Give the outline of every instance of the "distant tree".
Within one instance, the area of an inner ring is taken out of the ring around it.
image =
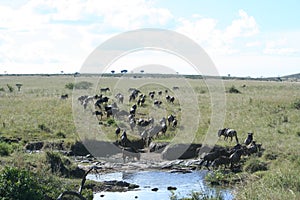
[[[64,74],[64,71],[61,71],[61,74]]]
[[[79,77],[80,75],[80,73],[79,72],[75,72],[74,75],[74,77]]]
[[[129,71],[125,69],[120,71],[122,72],[120,73],[127,73]]]
[[[144,73],[144,70],[140,70],[141,73]]]
[[[18,89],[19,92],[22,86],[22,84],[18,83],[16,85]]]
[[[111,73],[114,74],[115,72],[115,70],[112,70]]]

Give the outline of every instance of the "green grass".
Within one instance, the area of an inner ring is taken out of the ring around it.
[[[241,80],[224,80],[226,100],[225,123],[218,128],[229,127],[237,130],[240,143],[246,138],[248,132],[253,132],[255,141],[261,144],[265,150],[262,156],[248,159],[244,166],[244,172],[239,176],[248,177],[235,187],[236,199],[300,199],[300,181],[299,177],[300,167],[299,153],[300,133],[299,113],[300,86],[299,82],[276,82]],[[75,90],[73,103],[79,107],[72,107],[72,90],[65,88],[67,84],[74,82],[74,77],[68,76],[37,76],[29,77],[21,76],[11,77],[1,76],[0,81],[0,105],[0,137],[21,140],[18,144],[0,144],[0,150],[4,156],[0,157],[1,168],[5,165],[23,166],[31,170],[40,170],[44,167],[39,160],[43,158],[42,155],[36,154],[28,155],[23,152],[24,145],[30,141],[60,142],[64,140],[65,144],[75,143],[79,136],[77,131],[81,130],[75,118],[77,109],[83,119],[87,116],[96,122],[91,115],[92,105],[82,114],[82,108],[76,100],[79,94],[93,95],[100,93],[99,88],[110,87],[112,91],[105,94],[113,99],[117,92],[125,93],[125,103],[120,107],[126,110],[134,103],[128,103],[128,87],[135,87],[128,83],[127,79],[88,77],[78,77],[75,82],[90,81],[97,89],[91,88],[84,90]],[[197,131],[193,130],[195,134],[194,142],[202,143],[207,134],[218,134],[208,132],[211,121],[212,106],[209,92],[204,81],[191,79],[188,83],[194,91],[199,105],[188,104],[187,109],[199,109],[200,117]],[[185,141],[184,135],[189,128],[198,123],[193,113],[186,113],[180,101],[176,98],[175,105],[163,104],[161,109],[153,108],[148,98],[144,107],[140,108],[140,112],[159,117],[175,113],[179,120],[179,128],[175,130],[168,129],[167,136],[160,137],[157,141],[168,141],[175,136],[178,130],[182,130],[183,136],[179,138],[178,142]],[[131,138],[137,138],[136,133],[132,133],[124,120],[108,120],[104,117],[102,126],[95,122],[89,133],[80,133],[80,136],[96,138],[100,140],[106,140],[115,141],[114,131],[117,124],[127,129]],[[146,94],[152,90],[164,89],[176,83],[181,84],[177,80],[172,78],[164,84],[158,84],[162,78],[152,80],[153,84],[143,84],[145,79],[132,79],[131,82],[139,86]],[[189,97],[188,85],[179,85],[181,94]],[[235,142],[224,142],[222,138],[216,143],[220,145],[232,146]],[[241,93],[226,93],[232,87],[236,88]],[[61,94],[69,94],[70,99],[64,100],[60,99]],[[22,83],[21,91],[17,91],[16,83]],[[93,128],[97,130],[101,127],[102,135],[98,132],[93,133]],[[10,92],[7,85],[15,88]],[[181,117],[186,117],[186,121],[180,121]],[[138,114],[139,117],[149,117]],[[171,96],[177,93],[170,92]],[[164,99],[165,94],[159,98]]]

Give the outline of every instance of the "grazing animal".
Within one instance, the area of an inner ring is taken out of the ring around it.
[[[140,152],[138,152],[135,148],[131,147],[127,148],[123,148],[122,151],[122,156],[124,164],[126,162],[126,158],[128,158],[128,161],[130,157],[133,161],[136,157],[137,160],[140,160],[141,155]]]
[[[99,115],[101,120],[102,120],[103,114],[103,112],[102,111],[98,111],[98,110],[94,112],[91,114],[96,115],[97,119],[98,117]]]
[[[199,165],[202,166],[206,161],[206,166],[209,170],[209,167],[210,163],[211,163],[216,159],[222,156],[225,156],[229,153],[224,149],[220,149],[222,150],[216,150],[218,151],[211,152],[205,155]]]
[[[169,102],[171,97],[168,95],[165,97],[168,102]]]
[[[232,142],[232,138],[235,137],[237,145],[239,143],[237,135],[237,132],[235,130],[227,128],[225,128],[218,131],[218,137],[221,137],[222,135],[224,136],[224,140],[227,140],[229,136],[231,139]]]
[[[174,128],[178,127],[177,126],[177,122],[178,123],[176,119],[175,118],[172,122],[173,129]]]
[[[159,90],[158,95],[162,95],[162,91],[160,91]]]
[[[115,131],[116,137],[118,138],[121,131],[121,130],[118,126]]]
[[[125,130],[123,130],[123,132],[121,136],[121,145],[124,147],[128,146],[130,143],[129,139],[127,138],[127,134]]]
[[[155,100],[153,104],[157,106],[157,107],[161,107],[160,106],[162,103],[162,101]]]
[[[168,122],[169,127],[170,125],[173,121],[174,121],[176,117],[171,114],[171,116],[170,114],[167,118]]]
[[[173,96],[169,98],[171,99],[170,100],[169,99],[170,103],[174,103],[175,97]]]
[[[253,140],[253,133],[248,133],[248,135],[244,142],[245,145],[249,145]]]
[[[65,95],[61,95],[61,99],[64,100],[68,98],[68,94],[63,94]]]
[[[130,125],[131,130],[133,131],[136,124],[136,122],[134,118],[132,118],[129,123]]]
[[[230,155],[230,158],[229,156],[231,166],[229,167],[232,169],[234,165],[235,164],[239,162],[240,162],[241,158],[241,156],[245,153],[243,149],[240,149],[234,152],[234,153]]]
[[[211,166],[212,164],[213,168],[218,168],[223,165],[224,165],[224,170],[226,167],[226,166],[230,164],[230,158],[226,156],[220,156],[220,157],[215,159],[212,163]]]
[[[115,97],[118,101],[118,103],[122,103],[123,105],[124,97],[121,93],[119,93],[115,95]]]
[[[174,90],[179,90],[179,87],[178,86],[174,86],[173,89]]]
[[[107,87],[108,88],[102,88],[101,87],[100,92],[106,92],[111,90]]]

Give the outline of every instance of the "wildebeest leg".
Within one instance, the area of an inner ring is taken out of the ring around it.
[[[239,144],[238,138],[237,135],[235,135],[236,143]]]

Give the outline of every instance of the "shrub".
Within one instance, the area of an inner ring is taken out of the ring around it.
[[[235,86],[231,86],[228,91],[230,93],[242,93],[237,89],[235,87]]]
[[[300,99],[297,99],[293,104],[293,108],[298,109],[296,110],[300,110]]]
[[[1,199],[20,199],[18,200],[26,199],[37,200],[44,199],[43,190],[42,186],[38,183],[36,176],[28,171],[10,167],[6,167],[2,172],[0,176],[0,193]]]
[[[6,90],[2,87],[1,86],[0,91],[4,92]]]
[[[13,92],[14,90],[14,89],[11,85],[7,84],[7,86],[9,90],[9,92]]]
[[[73,88],[78,89],[90,89],[88,88],[92,87],[93,84],[89,82],[85,81],[83,81],[79,82],[74,84],[75,83],[69,83],[65,85],[65,88],[70,89],[75,89]]]
[[[74,83],[67,83],[65,86],[65,88],[73,90],[71,89],[74,89]]]
[[[9,156],[12,150],[11,146],[8,144],[4,142],[0,142],[0,156]]]

